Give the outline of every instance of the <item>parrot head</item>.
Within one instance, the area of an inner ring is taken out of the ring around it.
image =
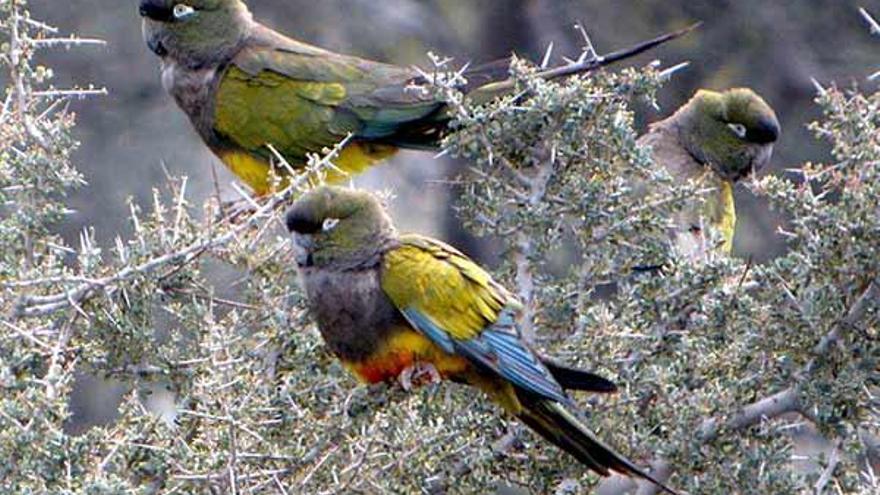
[[[770,160],[774,144],[780,135],[780,126],[774,110],[755,92],[747,88],[736,88],[721,92],[701,90],[679,111],[679,121],[682,140],[690,153],[700,162],[711,166],[718,175],[727,180],[735,182],[764,167]]]
[[[394,229],[388,216],[378,199],[369,192],[334,186],[322,186],[307,193],[298,199],[286,214],[286,225],[293,237],[294,251],[298,265],[302,268],[309,267],[325,268],[358,266],[373,259],[394,235]]]
[[[253,21],[247,8],[242,0],[139,0],[139,12],[143,19],[143,34],[148,47],[161,58],[169,57],[178,63],[182,63],[192,68],[199,68],[222,62],[231,55],[245,37]]]

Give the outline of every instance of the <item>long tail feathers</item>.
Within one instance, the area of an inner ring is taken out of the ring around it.
[[[700,26],[702,23],[696,23],[683,29],[668,33],[640,43],[632,47],[564,66],[546,70],[539,74],[546,79],[554,79],[593,71],[611,64],[637,56],[658,46],[683,36]],[[469,77],[473,77],[478,84],[469,83],[467,87],[462,88],[474,101],[484,102],[513,89],[515,83],[507,78],[486,84],[480,84],[489,76],[496,75],[501,64],[497,61],[478,68],[474,70],[472,75],[464,74]],[[506,66],[510,66],[508,60]]]
[[[572,455],[588,467],[603,476],[608,476],[612,471],[645,479],[655,484],[670,495],[681,495],[643,470],[602,442],[574,415],[559,403],[540,398],[528,397],[518,393],[524,410],[518,415],[519,419],[546,439]]]
[[[597,393],[613,393],[618,390],[616,385],[612,382],[596,374],[589,372],[572,368],[545,357],[541,357],[541,361],[547,368],[553,376],[556,381],[566,390],[572,390],[585,391]]]

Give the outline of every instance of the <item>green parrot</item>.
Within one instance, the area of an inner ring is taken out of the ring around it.
[[[701,227],[706,221],[722,233],[724,243],[716,248],[722,253],[731,254],[736,220],[733,187],[736,182],[763,168],[771,158],[774,144],[780,136],[780,126],[774,110],[755,92],[747,88],[736,88],[721,92],[700,90],[671,116],[650,126],[649,132],[639,138],[639,144],[651,146],[654,161],[667,169],[674,178],[682,180],[704,180],[707,186],[715,188],[701,207],[696,206],[686,207],[675,223],[675,241],[682,253],[692,259],[702,256],[709,249]]]
[[[521,338],[517,321],[523,308],[511,293],[494,281],[488,273],[456,249],[437,240],[414,234],[398,234],[378,200],[371,193],[333,186],[322,186],[300,197],[286,214],[286,224],[293,236],[294,254],[310,308],[328,348],[363,382],[376,383],[399,380],[406,384],[414,372],[475,386],[525,424],[599,474],[607,477],[612,471],[649,480],[668,493],[677,493],[599,440],[583,423],[565,389],[612,393],[616,385],[596,375],[564,366],[539,355]]]
[[[144,37],[150,49],[161,58],[162,83],[189,118],[205,143],[236,175],[260,196],[270,191],[273,154],[267,145],[271,144],[293,168],[303,168],[309,155],[335,145],[351,134],[353,138],[333,162],[345,174],[359,173],[375,162],[387,158],[399,148],[436,149],[451,117],[443,100],[432,92],[412,91],[411,85],[425,82],[417,70],[335,53],[286,37],[253,20],[243,0],[140,0],[139,9],[143,22]],[[477,101],[486,101],[513,88],[507,79],[509,60],[484,65],[465,73],[468,82],[460,89]],[[616,53],[544,72],[545,77],[552,78],[585,72],[634,55],[684,34],[695,26]],[[275,169],[282,177],[286,170]],[[331,180],[342,176],[331,173]]]

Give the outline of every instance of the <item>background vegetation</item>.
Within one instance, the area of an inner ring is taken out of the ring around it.
[[[571,23],[582,20],[599,48],[619,47],[697,19],[707,22],[700,32],[659,52],[665,62],[694,62],[656,94],[664,115],[700,87],[753,86],[779,111],[785,131],[773,171],[738,193],[744,216],[736,244],[738,257],[684,265],[666,246],[662,223],[693,190],[670,182],[633,143],[639,127],[659,114],[650,105],[660,82],[650,68],[555,84],[535,81],[526,64],[516,70],[521,84],[534,95],[513,111],[508,100],[487,109],[462,106],[461,130],[447,142],[457,159],[436,160],[409,152],[356,182],[394,191],[398,225],[455,240],[496,268],[496,273],[530,302],[538,345],[571,362],[601,370],[623,383],[623,393],[611,399],[581,398],[601,435],[693,493],[875,492],[870,462],[876,421],[878,180],[880,103],[870,82],[865,93],[836,91],[828,81],[863,80],[876,60],[864,19],[838,2],[680,2],[651,8],[635,2],[395,2],[252,2],[256,15],[274,26],[335,49],[405,63],[427,65],[426,50],[484,61],[516,51],[537,60],[552,40],[557,54],[578,55],[582,42]],[[516,488],[539,493],[576,493],[598,482],[567,458],[500,418],[497,411],[461,387],[428,388],[412,394],[358,387],[323,349],[302,308],[277,216],[296,189],[268,200],[252,218],[233,224],[217,217],[211,159],[159,85],[155,61],[143,46],[133,4],[31,1],[32,13],[61,27],[60,33],[27,18],[22,1],[0,0],[5,96],[0,122],[0,394],[0,488],[7,492],[114,493],[468,492]],[[792,430],[813,424],[831,446],[801,470],[792,469]],[[660,186],[648,210],[630,186],[647,178]],[[669,268],[661,275],[629,276],[631,266],[662,262]],[[449,205],[452,194],[469,231],[486,237],[478,242],[461,231]],[[108,88],[108,96],[79,100],[101,90],[55,91],[92,82]],[[72,32],[104,39],[107,45],[59,38]],[[524,183],[488,155],[490,151],[529,179]],[[602,488],[612,494],[628,487],[618,479]],[[220,189],[231,180],[218,166]],[[826,113],[809,131],[804,124]],[[95,376],[113,386],[94,387]]]

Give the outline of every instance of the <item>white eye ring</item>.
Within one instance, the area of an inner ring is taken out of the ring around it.
[[[195,13],[195,9],[187,4],[179,3],[181,4],[176,4],[173,8],[173,15],[176,19],[180,20],[189,17]]]
[[[742,124],[738,123],[727,123],[728,126],[736,136],[742,139],[746,138],[747,131],[746,127]]]
[[[332,230],[338,225],[340,220],[335,218],[328,218],[323,221],[322,229],[324,232],[328,232]]]

